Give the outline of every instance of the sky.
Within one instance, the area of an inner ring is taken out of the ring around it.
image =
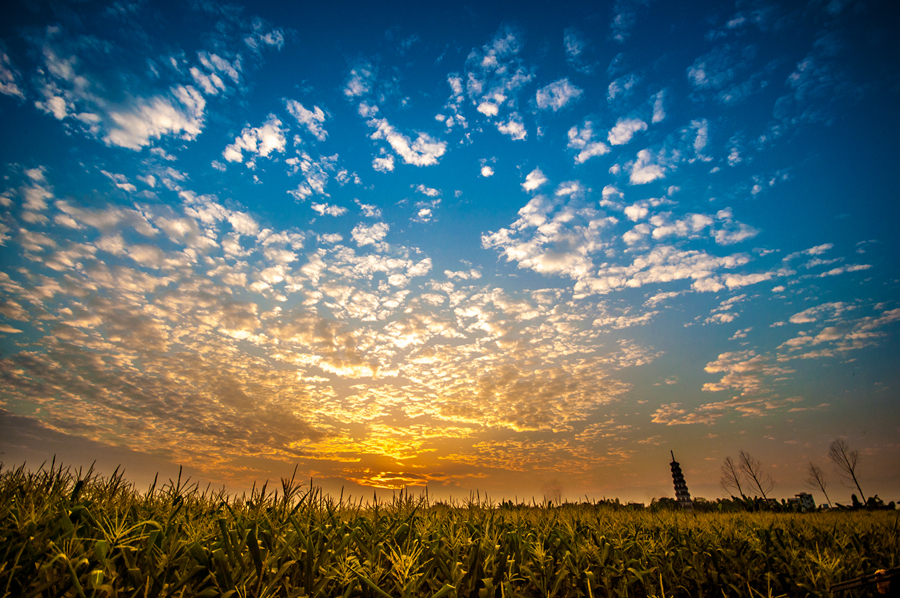
[[[0,33],[0,454],[4,467],[53,459],[110,473],[119,465],[139,484],[178,473],[237,492],[290,474],[354,496],[388,495],[403,486],[441,498],[487,495],[498,500],[614,498],[643,502],[674,494],[669,466],[673,450],[694,496],[722,498],[721,466],[744,450],[757,459],[781,498],[805,491],[809,462],[825,469],[832,501],[849,502],[851,491],[828,461],[828,445],[838,437],[860,453],[858,474],[864,493],[900,500],[900,275],[898,235],[900,55],[896,7],[888,0],[678,2],[627,0],[576,3],[500,2],[194,3],[13,0],[5,6]]]

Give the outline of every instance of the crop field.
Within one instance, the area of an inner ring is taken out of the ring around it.
[[[238,498],[175,480],[140,493],[119,475],[101,477],[53,466],[36,471],[0,469],[0,597],[64,596],[95,597],[115,596],[350,597],[489,597],[540,596],[579,597],[624,596],[830,596],[829,585],[898,564],[900,536],[896,511],[795,514],[755,513],[699,513],[633,511],[589,504],[567,504],[557,507],[500,507],[476,500],[453,506],[404,495],[389,502],[369,504],[324,496],[317,488],[285,480],[277,490],[263,488]],[[876,596],[874,587],[839,594],[843,596]]]

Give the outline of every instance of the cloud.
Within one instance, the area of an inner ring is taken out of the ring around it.
[[[352,236],[357,245],[361,246],[379,243],[384,239],[389,231],[389,225],[380,222],[369,226],[362,224],[357,225],[352,231]]]
[[[681,403],[671,403],[660,407],[654,412],[651,422],[669,426],[674,425],[684,425],[701,424],[710,425],[716,422],[723,415],[720,413],[699,413],[695,412],[691,413],[681,407]]]
[[[387,155],[385,156],[379,156],[374,158],[372,163],[373,169],[379,172],[390,172],[394,170],[394,165],[395,161],[393,155]]]
[[[832,357],[855,350],[878,345],[887,334],[880,329],[900,320],[900,309],[884,310],[879,317],[866,316],[855,320],[848,320],[843,317],[843,313],[859,307],[838,302],[833,302],[819,305],[800,312],[791,317],[790,321],[795,324],[818,323],[820,319],[829,325],[821,327],[816,334],[803,330],[799,336],[790,339],[781,344],[778,348],[787,350],[786,354],[779,355],[779,361],[788,361],[792,359],[812,359],[824,357]],[[820,347],[815,350],[809,350],[810,347]]]
[[[780,366],[769,365],[769,358],[750,350],[737,352],[728,352],[720,354],[716,360],[708,363],[704,369],[707,373],[716,374],[723,374],[721,379],[717,382],[710,382],[703,385],[702,390],[706,392],[717,392],[730,389],[740,390],[742,396],[758,396],[769,392],[768,385],[768,379],[775,376],[783,376],[794,371]]]
[[[230,62],[214,53],[210,54],[204,51],[199,51],[198,56],[201,65],[206,69],[206,73],[195,67],[191,67],[189,71],[196,84],[208,95],[216,95],[221,92],[227,91],[228,87],[224,78],[231,79],[233,84],[239,86],[241,82],[241,73],[242,69],[241,58],[239,54],[234,61]]]
[[[564,30],[563,45],[566,55],[567,62],[572,66],[581,72],[590,73],[594,69],[584,64],[584,55],[587,48],[587,44],[582,33],[574,28],[571,27]]]
[[[570,83],[568,78],[563,78],[548,85],[538,90],[536,96],[536,102],[539,109],[544,110],[550,109],[556,112],[563,108],[572,102],[577,100],[582,94],[582,90]]]
[[[473,49],[466,58],[467,76],[465,83],[466,94],[479,112],[490,118],[499,115],[502,107],[508,106],[515,109],[517,102],[517,93],[533,78],[531,72],[524,66],[518,55],[522,48],[522,33],[514,27],[505,25],[500,28],[491,41],[480,49]],[[461,88],[462,80],[455,85],[451,80],[455,98],[460,98],[457,85]],[[508,128],[514,120],[514,111],[506,122]],[[458,115],[458,100],[451,110]]]
[[[151,139],[158,139],[168,135],[174,135],[186,140],[193,140],[201,133],[204,122],[205,102],[192,86],[181,86],[171,89],[173,98],[161,96],[137,99],[129,106],[110,108],[106,115],[109,120],[108,131],[103,139],[107,144],[137,150],[150,144]]]
[[[6,50],[5,44],[0,41],[0,93],[9,96],[15,97],[21,100],[25,100],[25,95],[21,88],[21,76],[17,69],[11,64],[11,60]]]
[[[665,90],[662,90],[653,97],[654,102],[653,109],[652,123],[662,122],[666,117],[664,102],[665,98]]]
[[[737,330],[728,340],[734,340],[746,338],[749,332],[753,330],[753,327],[747,327],[749,328],[741,329]]]
[[[249,34],[244,37],[243,41],[248,48],[258,54],[264,47],[272,47],[278,50],[282,49],[285,42],[283,29],[277,27],[270,27],[268,23],[263,19],[259,17],[253,17],[250,22],[252,30]]]
[[[325,215],[337,217],[345,214],[348,212],[347,208],[339,206],[330,205],[326,203],[322,204],[312,203],[310,207],[321,215]]]
[[[796,125],[802,123],[827,122],[833,118],[836,104],[849,96],[858,95],[860,90],[848,80],[847,75],[838,67],[833,46],[829,39],[830,34],[826,32],[815,43],[812,51],[799,61],[785,82],[787,92],[776,100],[773,111],[775,118],[789,125]]]
[[[831,302],[812,307],[792,315],[789,319],[790,322],[795,324],[810,323],[818,321],[824,315],[828,314],[831,319],[839,319],[845,311],[856,309],[856,306],[840,302]]]
[[[742,47],[730,44],[726,44],[717,47],[710,52],[696,59],[686,72],[689,81],[695,90],[702,92],[717,92],[723,89],[737,77],[739,73],[749,67],[756,55],[756,46],[752,44]],[[749,81],[743,88],[738,86],[717,95],[718,99],[724,103],[732,103],[748,96],[754,83]]]
[[[373,119],[367,122],[375,131],[369,135],[371,139],[386,140],[396,154],[407,164],[418,166],[427,166],[437,164],[440,157],[444,155],[447,146],[446,142],[436,139],[426,133],[420,132],[414,142],[408,137],[399,132],[384,119]]]
[[[505,122],[497,122],[496,126],[499,132],[510,137],[514,140],[524,140],[528,136],[521,118],[518,113],[512,112],[509,116],[509,120]]]
[[[870,269],[872,266],[868,264],[858,264],[854,265],[841,266],[819,274],[818,277],[821,278],[829,276],[834,276],[850,272],[862,271]]]
[[[485,165],[481,167],[480,172],[480,176],[485,177],[485,178],[490,177],[494,175],[494,171],[492,167]]]
[[[195,139],[204,128],[206,103],[200,92],[190,85],[177,84],[170,86],[166,92],[143,95],[132,89],[108,90],[105,82],[109,73],[90,72],[85,66],[89,62],[78,57],[79,51],[89,57],[91,53],[80,46],[82,40],[67,37],[59,27],[49,27],[46,32],[42,49],[44,63],[37,82],[40,99],[34,103],[36,107],[92,137],[98,137],[108,145],[137,151],[157,140],[171,136],[189,141]],[[124,81],[129,74],[120,73]],[[157,89],[167,86],[157,85]]]
[[[328,196],[325,190],[333,172],[337,169],[338,155],[326,156],[321,156],[317,159],[313,159],[310,155],[303,152],[299,157],[287,159],[286,163],[292,167],[294,173],[299,172],[304,176],[304,181],[298,185],[296,189],[287,191],[298,201],[304,201],[311,196],[316,195]]]
[[[353,200],[359,207],[365,217],[372,218],[381,218],[382,214],[381,210],[374,205],[364,204],[357,199]]]
[[[520,184],[525,191],[533,191],[547,182],[548,180],[539,168],[536,168],[528,174],[524,183]]]
[[[227,161],[240,163],[244,161],[244,151],[252,156],[267,157],[274,152],[284,153],[286,141],[285,135],[286,129],[282,128],[282,122],[275,115],[270,114],[264,124],[260,127],[245,127],[240,135],[236,137],[234,143],[227,145],[222,155]],[[252,157],[247,166],[254,164],[254,160]]]
[[[568,147],[580,151],[575,157],[575,162],[579,164],[583,163],[592,157],[606,154],[610,151],[609,147],[601,141],[594,141],[594,135],[593,124],[590,120],[585,120],[580,130],[577,126],[573,126],[568,132]]]
[[[375,76],[372,66],[368,63],[364,63],[351,70],[345,83],[344,92],[345,96],[349,98],[354,98],[367,95],[371,91],[374,82]]]
[[[704,214],[688,214],[681,220],[672,219],[669,213],[656,214],[618,237],[616,233],[621,219],[600,212],[590,203],[585,203],[585,191],[578,183],[566,182],[557,187],[554,198],[536,194],[519,212],[518,217],[510,226],[482,235],[482,247],[495,249],[520,268],[546,275],[561,275],[574,280],[573,292],[579,297],[678,281],[690,281],[690,289],[699,292],[716,292],[726,288],[733,289],[771,279],[780,272],[730,272],[751,262],[746,254],[716,256],[702,251],[681,249],[671,245],[647,246],[650,242],[675,237],[702,239],[705,230],[714,230],[714,219]],[[661,198],[631,205],[630,216],[639,219],[649,216],[649,206],[659,206],[672,200]],[[537,181],[546,182],[541,172],[530,185],[527,179],[523,187],[534,192]],[[606,199],[604,206],[624,211],[629,208]],[[618,255],[627,256],[630,261],[611,259]],[[623,244],[629,250],[620,253]]]
[[[610,26],[612,38],[615,42],[622,43],[627,40],[630,36],[636,22],[638,13],[642,8],[648,7],[652,4],[653,0],[616,0],[613,10],[614,16]]]
[[[422,184],[412,185],[412,187],[416,192],[433,198],[441,195],[440,191],[436,189],[428,187]]]
[[[642,120],[635,118],[628,118],[626,119],[619,119],[616,125],[609,131],[608,140],[611,145],[621,145],[629,143],[636,132],[648,130],[647,124]]]
[[[608,92],[607,97],[609,102],[629,96],[639,81],[639,77],[635,74],[630,74],[612,81],[608,86]]]
[[[128,181],[127,177],[121,174],[110,173],[101,169],[101,173],[108,177],[114,183],[116,187],[122,190],[133,193],[138,189]]]
[[[630,183],[638,185],[648,183],[661,178],[665,178],[665,167],[663,161],[663,156],[660,154],[654,156],[649,150],[645,149],[638,152],[637,159],[630,166]]]
[[[758,230],[744,223],[733,220],[733,215],[730,208],[726,208],[716,213],[716,218],[721,224],[721,228],[713,230],[712,233],[716,243],[720,245],[733,245],[755,237],[759,234]]]
[[[317,106],[313,106],[312,110],[307,109],[297,101],[289,100],[285,100],[286,106],[289,112],[300,124],[305,126],[308,132],[314,136],[319,141],[324,141],[328,134],[322,126],[325,120],[325,113]]]

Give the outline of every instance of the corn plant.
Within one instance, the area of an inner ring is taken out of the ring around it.
[[[493,505],[489,500],[471,499],[459,505],[437,502],[403,493],[389,501],[354,501],[326,496],[319,488],[285,479],[278,488],[259,487],[240,497],[205,489],[179,477],[140,493],[117,471],[106,477],[53,464],[49,468],[0,470],[0,597],[242,597],[485,598],[544,597],[829,596],[830,585],[899,564],[900,538],[897,512],[771,513],[698,513],[631,511],[604,504],[579,503],[556,506]],[[867,595],[858,589],[843,594],[850,597]]]

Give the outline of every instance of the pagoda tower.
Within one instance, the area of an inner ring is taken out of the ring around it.
[[[684,510],[693,510],[692,500],[682,472],[679,463],[675,460],[673,451],[670,452],[672,456],[671,469],[677,501]]]

